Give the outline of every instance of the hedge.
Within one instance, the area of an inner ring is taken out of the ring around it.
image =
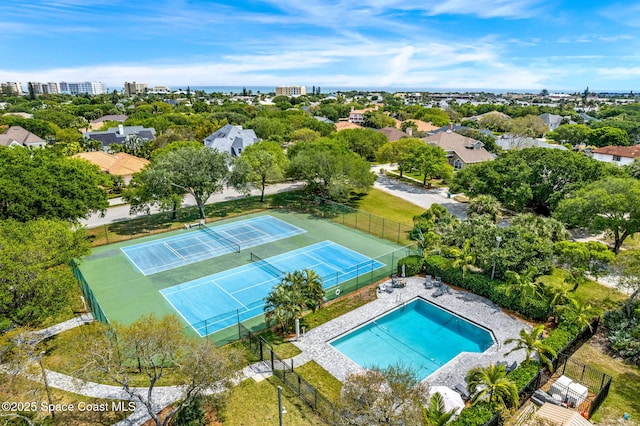
[[[540,363],[534,360],[525,360],[515,369],[507,374],[507,378],[516,384],[519,393],[522,391],[538,373],[540,367]]]
[[[411,255],[398,260],[397,268],[399,276],[402,272],[402,266],[405,265],[405,276],[412,276],[416,275],[422,271],[424,264],[424,257],[417,255]]]
[[[463,409],[458,417],[447,425],[453,426],[481,426],[488,422],[496,414],[496,410],[492,405],[487,402],[478,402],[477,404]]]
[[[497,280],[493,280],[482,274],[469,272],[463,277],[462,269],[450,267],[451,261],[443,256],[433,255],[426,258],[424,262],[426,273],[441,277],[443,281],[471,291],[474,293],[487,298],[501,307],[515,311],[528,318],[537,321],[544,321],[551,315],[551,306],[545,300],[539,299],[530,299],[524,307],[520,306],[519,299],[516,294],[506,295],[506,285],[501,281]]]

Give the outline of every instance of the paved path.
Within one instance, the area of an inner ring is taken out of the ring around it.
[[[411,185],[383,175],[379,175],[374,185],[374,187],[410,202],[426,209],[435,203],[440,204],[448,210],[452,214],[457,216],[462,219],[467,218],[466,205],[447,197],[448,190],[445,188],[426,189]]]
[[[115,199],[110,201],[110,206],[103,217],[98,213],[90,215],[87,219],[80,220],[80,223],[90,228],[115,222],[124,221],[134,217],[145,216],[146,213],[135,214],[131,215],[129,212],[130,205],[126,204],[117,204],[123,201],[120,199]],[[297,182],[284,183],[271,185],[266,188],[265,193],[267,195],[295,190],[303,188],[305,185]],[[232,188],[228,188],[221,193],[212,195],[207,201],[207,204],[241,198],[246,195],[238,192]],[[186,196],[181,207],[194,206],[197,204],[192,196]],[[154,213],[161,211],[157,208],[152,208],[149,212]],[[253,190],[251,195],[258,195],[261,193],[257,190]]]
[[[107,385],[84,380],[46,369],[45,371],[47,382],[50,387],[94,398],[132,401],[136,402],[136,408],[129,416],[116,424],[118,426],[129,426],[140,425],[151,418],[148,413],[146,407],[133,396],[124,391],[122,386]],[[93,321],[91,314],[84,314],[80,316],[44,329],[32,332],[36,343],[60,333],[89,323]],[[179,386],[154,387],[154,401],[153,408],[156,413],[183,398],[183,393]],[[234,381],[235,385],[248,378],[263,379],[271,375],[270,366],[262,361],[248,366],[239,371]],[[134,394],[146,395],[148,388],[144,387],[137,387],[133,389]],[[222,389],[215,386],[204,393],[209,394],[218,392]],[[42,376],[38,374],[30,377],[34,381],[42,382]],[[0,365],[0,369],[8,370],[8,365]],[[302,364],[296,362],[297,366]]]

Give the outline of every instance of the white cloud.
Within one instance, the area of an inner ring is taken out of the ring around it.
[[[609,79],[630,80],[637,84],[638,76],[640,76],[640,67],[615,67],[611,68],[600,68],[596,70],[597,74],[601,76],[605,77]]]

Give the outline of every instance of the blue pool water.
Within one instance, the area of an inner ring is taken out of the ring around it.
[[[333,341],[331,345],[362,367],[367,368],[375,366],[383,368],[393,365],[401,364],[414,370],[419,381],[425,378],[462,352],[483,352],[495,343],[488,331],[421,299],[417,299],[410,303],[370,322],[350,333]]]

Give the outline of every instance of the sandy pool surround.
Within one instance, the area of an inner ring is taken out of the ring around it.
[[[417,298],[421,298],[435,305],[470,321],[490,331],[496,342],[483,353],[462,352],[425,379],[431,385],[453,386],[459,383],[464,383],[464,378],[468,370],[478,365],[486,365],[500,361],[521,362],[526,358],[523,350],[504,356],[515,344],[505,346],[503,342],[508,338],[517,337],[521,329],[532,329],[529,325],[502,312],[499,307],[486,299],[469,292],[453,290],[437,298],[431,296],[435,289],[423,289],[424,278],[414,277],[407,279],[407,286],[402,289],[395,289],[393,293],[378,293],[378,299],[307,332],[295,344],[303,353],[297,357],[300,363],[309,360],[314,360],[338,379],[344,381],[349,374],[363,371],[361,367],[332,346],[330,342],[387,313]]]

